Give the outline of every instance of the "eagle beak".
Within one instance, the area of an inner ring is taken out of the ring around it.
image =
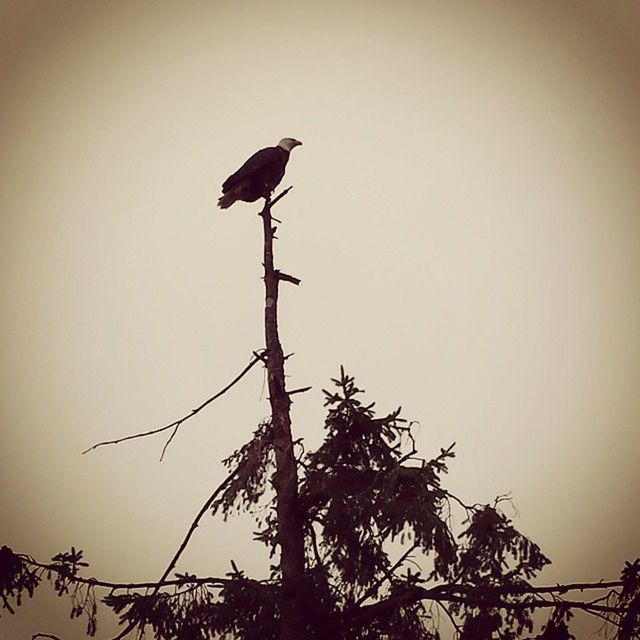
[[[301,141],[297,141],[296,139],[296,143],[295,146],[302,146],[303,143]]]

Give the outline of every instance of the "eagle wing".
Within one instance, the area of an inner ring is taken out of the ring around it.
[[[233,174],[226,179],[222,186],[223,193],[227,193],[229,190],[253,177],[258,175],[264,170],[269,168],[275,161],[276,165],[282,161],[282,151],[276,147],[269,147],[260,150],[255,153]]]

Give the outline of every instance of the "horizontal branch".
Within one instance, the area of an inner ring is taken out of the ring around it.
[[[142,432],[111,440],[103,441],[95,444],[82,452],[84,454],[103,446],[118,444],[127,441],[157,434],[171,429],[175,430],[165,445],[162,455],[178,429],[182,424],[197,414],[203,409],[230,389],[246,375],[251,368],[259,362],[263,361],[263,356],[254,352],[254,356],[249,363],[227,386],[195,408],[188,414],[162,427],[144,432]]]
[[[356,606],[335,618],[317,634],[317,638],[331,637],[337,630],[360,625],[383,615],[396,606],[405,606],[425,600],[440,604],[448,603],[488,609],[516,610],[550,609],[580,610],[596,616],[607,614],[621,617],[626,609],[621,605],[600,604],[598,600],[589,602],[556,598],[549,600],[536,598],[522,599],[522,596],[545,593],[556,595],[573,591],[588,591],[609,589],[622,586],[622,581],[601,581],[560,584],[553,586],[530,586],[483,588],[454,584],[444,584],[430,589],[418,587],[366,606]],[[188,576],[167,580],[168,575],[172,571],[198,525],[200,519],[235,475],[237,469],[222,482],[199,511],[183,541],[160,580],[152,582],[116,582],[101,580],[94,577],[87,578],[68,575],[68,567],[53,563],[49,564],[41,563],[26,555],[15,554],[27,565],[60,574],[74,583],[114,590],[152,590],[152,596],[165,587],[203,586],[222,588],[232,583],[234,578],[204,577]]]
[[[338,630],[352,628],[357,625],[361,625],[387,613],[395,607],[411,605],[425,600],[434,602],[438,604],[449,603],[488,609],[498,609],[514,611],[532,609],[556,609],[579,610],[598,616],[605,614],[623,615],[625,607],[575,600],[562,600],[557,594],[571,591],[600,590],[623,586],[621,581],[591,583],[573,583],[548,587],[528,587],[506,588],[486,588],[486,596],[480,592],[482,588],[453,584],[445,584],[430,589],[419,587],[415,587],[405,592],[365,606],[355,606],[339,615],[316,635],[317,639],[333,637]],[[553,600],[535,599],[522,597],[537,593],[551,593],[555,596]],[[516,600],[506,600],[509,596],[520,598]]]
[[[203,577],[201,578],[193,576],[186,578],[147,582],[123,582],[107,581],[91,577],[87,578],[79,576],[68,576],[67,568],[61,565],[41,563],[26,555],[22,554],[16,554],[25,564],[63,575],[68,578],[71,582],[94,587],[99,587],[111,590],[144,590],[160,586],[160,588],[173,586],[192,585],[197,585],[217,587],[223,587],[231,583],[231,579],[220,578],[216,577]]]
[[[551,593],[560,594],[572,591],[601,590],[622,587],[624,583],[620,580],[615,581],[603,581],[588,583],[575,583],[559,584],[552,586],[518,586],[496,587],[491,589],[496,593],[502,593],[514,595],[536,593]],[[472,588],[464,585],[456,585],[455,589],[462,591],[469,590]]]
[[[437,603],[442,601],[484,608],[489,608],[509,610],[517,610],[550,608],[577,609],[589,612],[589,611],[595,611],[621,614],[622,610],[621,606],[599,605],[581,601],[571,601],[559,599],[550,600],[534,599],[512,601],[500,599],[474,598],[462,595],[458,596],[451,594],[444,594],[431,597],[427,595],[419,599],[435,600]]]
[[[75,583],[115,590],[142,590],[151,588],[190,585],[197,585],[217,587],[223,587],[231,583],[232,579],[213,577],[192,577],[166,580],[166,578],[184,549],[196,528],[198,522],[208,509],[231,476],[229,476],[216,490],[205,504],[192,524],[186,537],[160,580],[149,582],[125,582],[107,581],[92,577],[73,576],[69,579]],[[432,589],[423,589],[413,594],[413,601],[424,600],[445,601],[503,608],[569,607],[586,608],[607,611],[620,611],[620,607],[599,607],[594,603],[560,600],[549,601],[545,600],[532,600],[519,602],[481,598],[464,597],[471,590],[459,585],[443,585]],[[516,595],[525,595],[535,593],[564,593],[570,591],[580,591],[613,588],[623,586],[621,581],[591,583],[574,583],[562,585],[513,589],[512,593]],[[56,573],[67,574],[67,567],[53,563],[42,563],[25,554],[16,554],[25,564]],[[390,600],[386,600],[359,609],[362,611],[381,606]],[[496,589],[491,591],[504,591],[508,589]]]

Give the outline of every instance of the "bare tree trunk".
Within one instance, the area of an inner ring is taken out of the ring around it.
[[[298,284],[299,280],[275,270],[273,259],[273,245],[274,229],[272,225],[271,208],[272,203],[267,199],[261,214],[263,220],[264,244],[265,322],[268,384],[276,461],[276,470],[273,483],[276,493],[278,526],[277,533],[281,556],[282,589],[280,606],[281,624],[280,640],[300,640],[304,632],[303,612],[305,560],[303,526],[299,505],[297,468],[293,448],[290,412],[291,401],[285,387],[284,356],[278,333],[278,304],[279,282],[285,280]]]

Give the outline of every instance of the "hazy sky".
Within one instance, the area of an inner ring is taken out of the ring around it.
[[[198,509],[225,473],[219,461],[244,442],[269,410],[259,370],[182,430],[160,465],[161,438],[79,454],[96,441],[151,428],[175,419],[228,383],[262,344],[261,228],[256,205],[238,204],[224,214],[215,208],[222,181],[256,150],[289,135],[305,142],[293,151],[285,182],[296,187],[278,207],[277,265],[302,279],[301,288],[284,286],[281,302],[281,333],[293,386],[313,385],[313,391],[295,398],[294,429],[312,448],[322,438],[323,389],[342,363],[384,412],[402,404],[405,417],[420,421],[419,444],[426,457],[455,441],[458,449],[447,485],[468,501],[488,501],[511,490],[517,509],[516,524],[554,560],[542,582],[616,577],[624,561],[638,555],[640,374],[640,10],[634,1],[567,2],[61,2],[0,1],[0,167],[2,323],[1,543],[44,559],[73,545],[84,549],[94,575],[113,580],[153,579],[161,573]],[[227,572],[230,559],[257,576],[268,566],[247,519],[218,525],[211,519],[201,527],[180,569],[211,575]],[[22,639],[39,630],[79,639],[85,624],[68,622],[68,604],[39,597],[12,618],[0,618],[0,637]],[[103,613],[100,638],[110,629]]]

